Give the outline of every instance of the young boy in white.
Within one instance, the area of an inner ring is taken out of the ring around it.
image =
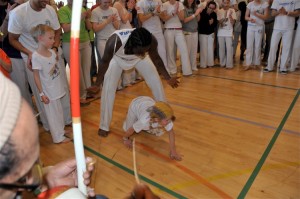
[[[187,47],[185,38],[182,29],[182,23],[180,22],[184,20],[184,7],[182,3],[178,1],[174,0],[169,0],[163,4],[161,10],[163,13],[162,18],[165,22],[165,30],[164,34],[166,42],[167,56],[168,68],[169,72],[173,75],[177,74],[176,57],[176,52],[174,52],[174,49],[178,48],[181,56],[182,72],[184,76],[188,76],[192,74],[192,70]]]
[[[233,67],[233,50],[232,46],[233,36],[233,26],[235,22],[236,18],[236,14],[234,9],[230,8],[230,1],[228,0],[223,0],[222,5],[223,3],[223,8],[218,11],[217,14],[219,23],[218,36],[219,48],[219,52],[220,66],[229,69]]]
[[[132,147],[132,141],[129,137],[135,133],[133,132],[139,133],[143,130],[149,133],[157,136],[161,136],[164,132],[165,129],[169,133],[170,154],[170,158],[179,161],[183,158],[176,152],[175,141],[175,133],[173,129],[173,120],[175,119],[172,108],[165,102],[155,102],[152,98],[145,96],[141,96],[132,100],[132,101],[128,109],[126,120],[124,121],[123,128],[125,132],[123,139],[125,145],[130,148]]]
[[[162,24],[160,20],[160,16],[162,15],[161,10],[162,3],[161,0],[141,0],[139,1],[138,1],[136,6],[138,17],[141,23],[142,23],[142,27],[146,28],[149,32],[153,34],[158,42],[158,51],[160,56],[163,61],[165,66],[168,67],[167,62],[166,47],[165,40],[162,29]]]
[[[46,25],[41,24],[32,29],[32,34],[34,38],[38,43],[38,47],[36,51],[32,55],[32,66],[34,78],[36,85],[38,89],[41,100],[44,104],[45,112],[49,125],[52,138],[54,143],[65,143],[71,140],[63,135],[65,134],[64,127],[64,121],[62,105],[61,101],[62,97],[66,94],[61,76],[61,73],[57,64],[56,54],[51,48],[54,42],[54,31],[51,27]]]
[[[267,19],[268,15],[268,3],[261,0],[254,0],[247,5],[247,9],[246,11],[245,18],[248,22],[247,35],[247,43],[246,60],[246,64],[244,70],[249,70],[252,64],[255,68],[260,66],[261,60],[261,45],[264,29],[264,20]]]
[[[270,50],[267,67],[264,70],[264,72],[269,72],[273,71],[274,65],[276,58],[276,54],[278,47],[278,43],[282,37],[282,52],[280,60],[280,74],[287,74],[287,70],[286,65],[290,54],[293,35],[294,32],[295,18],[293,15],[300,9],[300,0],[274,0],[271,7],[272,11],[272,16],[275,16],[275,20],[274,25],[271,42]]]

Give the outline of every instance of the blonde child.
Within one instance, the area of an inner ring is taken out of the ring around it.
[[[175,119],[172,108],[165,102],[160,101],[156,102],[151,98],[146,96],[141,96],[133,99],[129,107],[126,119],[123,124],[123,128],[125,132],[123,139],[124,144],[129,148],[133,147],[132,146],[132,141],[129,137],[135,133],[133,132],[140,133],[141,131],[145,131],[149,133],[157,136],[161,136],[164,132],[165,129],[169,133],[170,154],[170,158],[179,161],[183,158],[176,152],[175,141],[175,133],[173,129],[173,122]]]
[[[235,22],[236,18],[236,14],[234,9],[230,7],[230,0],[223,0],[222,4],[223,8],[219,10],[217,14],[218,18],[219,25],[218,34],[219,50],[220,66],[229,69],[233,68],[233,50],[232,46],[233,38],[233,26]]]
[[[66,143],[72,140],[66,137],[65,138],[63,110],[61,100],[66,93],[64,87],[63,82],[61,78],[61,73],[57,64],[57,56],[55,52],[51,49],[54,43],[54,38],[55,36],[54,29],[46,25],[40,24],[35,27],[30,31],[35,40],[38,44],[38,48],[32,55],[32,67],[34,75],[34,79],[39,92],[40,97],[45,109],[45,113],[49,123],[51,135],[54,143]]]

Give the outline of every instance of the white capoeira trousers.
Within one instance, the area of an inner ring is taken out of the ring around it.
[[[300,54],[300,29],[299,25],[300,23],[298,23],[298,26],[296,31],[295,34],[293,45],[293,47],[291,59],[291,64],[290,71],[295,71],[295,69],[296,69],[299,62]]]
[[[180,55],[181,56],[182,70],[183,75],[191,75],[192,73],[190,61],[187,47],[183,32],[182,30],[168,30],[166,29],[164,33],[166,44],[167,53],[168,71],[172,74],[176,74],[177,72],[176,57],[176,52],[174,52],[174,49],[179,49]]]
[[[190,60],[192,70],[196,71],[198,70],[197,65],[197,54],[198,42],[195,41],[198,41],[198,32],[189,32],[185,34],[185,38],[188,51],[189,58]]]
[[[247,42],[246,61],[246,66],[255,65],[255,66],[259,66],[261,62],[261,46],[263,34],[263,27],[260,29],[255,30],[251,29],[248,26],[247,33]]]
[[[31,95],[29,91],[29,89],[28,80],[26,72],[26,66],[22,58],[10,58],[10,59],[12,63],[12,71],[10,74],[10,76],[13,82],[16,83],[16,84],[20,90],[22,96],[30,105],[33,109],[33,105]]]
[[[88,42],[84,42],[80,43],[79,48],[80,54],[79,52],[80,58],[80,98],[82,99],[86,99],[87,93],[86,89],[90,87],[91,87],[91,76],[90,78],[91,60],[92,50],[91,46],[90,41],[86,41]],[[69,62],[68,63],[70,67],[70,43],[68,42],[63,42],[63,53],[67,62]]]
[[[109,127],[112,119],[113,108],[117,86],[123,70],[118,62],[113,58],[110,62],[108,69],[105,74],[101,97],[101,111],[99,128],[103,130],[109,131]],[[139,61],[135,66],[135,67],[139,73],[144,79],[147,84],[150,88],[156,101],[166,101],[165,95],[162,83],[157,71],[149,56],[146,56],[143,60]]]
[[[54,143],[59,143],[65,139],[66,138],[64,135],[65,133],[64,128],[65,124],[64,123],[64,118],[63,114],[61,114],[63,111],[62,104],[61,100],[62,98],[55,100],[50,100],[49,104],[43,104],[44,106],[46,116],[49,124],[50,130],[51,135]]]
[[[231,36],[229,37],[218,36],[219,49],[219,53],[220,65],[222,67],[226,66],[226,68],[232,68],[233,66],[233,51],[232,42],[233,38]]]
[[[201,34],[199,34],[200,55],[200,66],[201,68],[205,68],[208,66],[214,66],[214,33],[213,33],[209,35]]]
[[[282,38],[282,52],[280,60],[280,71],[286,71],[286,65],[290,54],[292,41],[294,30],[278,30],[274,29],[272,34],[270,50],[268,60],[268,64],[267,69],[270,71],[272,71],[274,67],[274,65],[276,58],[276,53],[278,48],[278,44],[281,38]]]
[[[158,43],[157,49],[160,57],[162,60],[167,70],[168,63],[167,60],[166,47],[166,43],[165,38],[162,32],[157,32],[159,33],[152,33],[153,35],[156,39]]]

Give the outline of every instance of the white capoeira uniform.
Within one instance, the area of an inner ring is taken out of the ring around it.
[[[124,47],[131,33],[135,29],[125,29],[113,32],[121,39],[122,45],[119,49],[113,56],[110,62],[107,70],[105,74],[101,97],[101,106],[100,129],[107,131],[109,131],[109,127],[111,122],[116,89],[123,70],[127,70],[131,69],[135,67],[141,76],[142,75],[145,81],[150,88],[154,96],[155,100],[160,101],[166,101],[165,95],[164,91],[163,86],[158,73],[152,61],[148,54],[142,59],[134,55],[128,55],[124,54]]]
[[[268,3],[266,2],[256,3],[254,0],[247,5],[247,9],[248,9],[250,14],[250,18],[255,19],[255,24],[250,21],[248,21],[247,35],[247,41],[246,62],[246,66],[255,65],[255,66],[259,66],[261,62],[261,46],[264,30],[264,20],[261,19],[257,17],[251,13],[256,12],[260,14],[264,14],[266,9],[268,8]]]
[[[39,71],[40,80],[42,85],[43,92],[49,99],[49,104],[43,104],[50,129],[51,135],[54,143],[59,143],[63,141],[66,137],[63,135],[65,134],[64,127],[65,126],[64,121],[62,104],[61,100],[66,93],[64,86],[64,81],[61,77],[61,73],[57,63],[56,57],[56,53],[52,50],[50,50],[52,54],[51,57],[46,57],[41,55],[37,52],[32,53],[32,69]],[[38,101],[41,101],[39,97]]]
[[[164,23],[165,30],[164,35],[165,36],[167,53],[168,70],[172,75],[177,74],[176,55],[177,53],[173,51],[177,48],[178,48],[180,52],[182,67],[182,71],[183,75],[191,75],[192,73],[191,65],[185,38],[182,29],[182,24],[177,14],[172,17]],[[175,13],[176,6],[177,2],[179,5],[178,10],[179,12],[185,9],[182,3],[177,1],[174,5],[170,4],[169,0],[163,4],[161,11],[166,13],[168,15],[172,15],[172,13]]]
[[[55,30],[60,29],[60,24],[55,10],[47,4],[45,8],[38,12],[32,9],[28,0],[28,2],[22,4],[15,8],[10,14],[8,29],[9,32],[20,35],[19,40],[22,45],[33,53],[36,50],[38,46],[36,42],[33,38],[30,32],[32,28],[37,26],[39,24],[45,24],[51,26]],[[43,104],[40,100],[39,92],[35,84],[33,73],[26,66],[26,72],[29,83],[35,98],[37,107],[40,114],[41,121],[45,130],[49,130],[48,122],[46,118]],[[71,119],[70,104],[69,85],[65,83],[64,87],[67,94],[63,98],[63,105],[65,124],[69,124],[73,121]],[[62,77],[66,83],[67,79],[65,70],[65,66],[59,64],[60,69],[61,73],[61,79]],[[25,64],[27,65],[28,58],[26,54],[22,53],[21,54]],[[61,57],[58,58],[61,59]]]
[[[117,20],[120,21],[120,18],[117,9],[113,7],[110,7],[106,10],[101,9],[100,6],[98,6],[92,11],[91,16],[91,22],[94,23],[100,24],[107,20],[110,16],[115,15],[117,16]],[[105,46],[108,39],[112,33],[116,30],[112,22],[108,24],[103,28],[103,29],[97,32],[95,32],[97,40],[97,47],[100,54],[100,57],[103,57]]]
[[[156,122],[152,123],[151,121],[150,114],[147,110],[149,108],[155,105],[155,101],[151,98],[147,96],[141,96],[132,100],[132,101],[128,109],[127,115],[126,119],[123,124],[123,130],[126,132],[129,128],[133,127],[133,128],[136,133],[140,133],[143,130],[152,134],[154,134],[157,136],[161,136],[164,132],[161,126]],[[173,127],[173,123],[171,120],[164,128],[166,131],[170,131]]]
[[[226,19],[225,25],[223,27],[219,26],[218,33],[219,52],[220,64],[221,67],[232,68],[233,66],[233,50],[232,46],[233,36],[233,26],[230,22],[229,17],[231,13],[233,19],[235,20],[236,18],[236,14],[234,9],[230,8],[228,10],[220,9],[217,14],[218,20]]]
[[[269,53],[267,69],[272,72],[276,58],[276,53],[278,48],[278,44],[281,38],[282,38],[282,52],[280,60],[280,71],[287,71],[286,65],[290,54],[292,41],[294,30],[295,21],[295,17],[293,17],[285,15],[277,15],[275,18],[274,26],[271,40],[270,53]],[[300,9],[300,1],[298,0],[274,0],[271,9],[277,11],[283,7],[288,12],[294,11]]]
[[[164,64],[167,69],[168,63],[167,64],[166,45],[165,38],[163,34],[162,27],[162,25],[159,17],[156,9],[157,6],[161,6],[162,4],[161,0],[141,0],[136,3],[137,14],[139,14],[146,15],[150,13],[154,13],[155,15],[150,18],[142,23],[142,27],[143,27],[153,34],[153,35],[156,39],[158,43],[158,52]]]
[[[300,54],[300,17],[297,22],[298,26],[297,25],[297,30],[296,30],[294,38],[292,54],[291,59],[291,63],[290,70],[291,72],[295,71],[299,62]]]

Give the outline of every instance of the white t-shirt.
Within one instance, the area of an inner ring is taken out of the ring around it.
[[[146,110],[149,108],[154,105],[155,105],[155,101],[151,98],[146,96],[141,96],[132,101],[132,102],[129,108],[131,109],[127,111],[131,111],[136,114],[135,115],[137,119],[135,123],[134,121],[133,128],[137,134],[138,133],[143,130],[150,130],[150,126],[151,124],[151,128],[155,128],[159,126],[158,123],[151,123],[150,125],[150,113]],[[171,121],[164,127],[166,131],[170,131],[173,127],[173,122]]]
[[[141,0],[137,2],[136,6],[137,14],[143,14],[145,15],[151,13],[157,13],[156,7],[159,6],[163,5],[162,4],[161,0]],[[146,28],[149,32],[154,33],[161,33],[162,31],[161,22],[159,16],[156,15],[151,17],[150,18],[142,23],[142,27]]]
[[[178,10],[179,12],[185,9],[182,3],[177,1],[172,5],[168,0],[167,2],[163,3],[161,11],[164,12],[166,12],[167,15],[172,15],[172,13],[176,13],[175,8],[176,10],[176,4],[178,4]],[[182,28],[182,24],[177,14],[175,15],[165,22],[164,27],[167,28]]]
[[[49,57],[46,57],[39,54],[38,52],[34,51],[32,55],[32,69],[36,69],[39,70],[40,79],[42,86],[43,91],[47,97],[51,100],[56,100],[62,97],[66,94],[63,83],[61,78],[61,74],[56,58],[56,53],[52,50],[49,51],[53,54]]]
[[[93,23],[103,23],[106,19],[115,14],[117,15],[117,20],[121,21],[120,20],[120,19],[117,9],[113,7],[110,7],[106,10],[101,9],[99,5],[98,7],[93,10],[91,16],[91,20],[89,20]],[[94,33],[97,35],[97,39],[108,39],[112,33],[116,30],[112,23],[108,23],[102,30]]]
[[[260,14],[264,14],[265,9],[268,8],[268,3],[266,2],[257,4],[254,0],[247,5],[247,9],[249,9],[250,13],[250,18],[257,20],[255,22],[255,23],[248,21],[248,28],[251,29],[262,29],[264,25],[264,20],[263,20],[258,17],[253,15],[253,14],[251,13],[256,12]]]
[[[295,21],[295,17],[293,17],[285,15],[278,15],[275,17],[274,28],[272,29],[277,30],[293,30],[294,28]],[[300,0],[274,0],[272,5],[271,8],[272,9],[277,11],[281,8],[284,7],[287,12],[292,11],[296,11],[294,10],[300,9]]]
[[[219,20],[224,19],[228,20],[224,23],[226,24],[222,27],[220,25],[218,31],[218,36],[222,36],[229,37],[233,35],[233,25],[230,23],[229,16],[232,15],[232,17],[235,21],[236,19],[236,14],[234,9],[230,8],[228,10],[220,9],[217,13],[217,19]]]
[[[57,15],[55,11],[51,6],[47,5],[45,6],[47,7],[38,12],[32,9],[28,0],[28,2],[22,4],[17,7],[10,12],[9,19],[8,31],[14,34],[20,34],[19,40],[21,44],[32,52],[37,49],[38,45],[33,38],[30,32],[32,28],[40,24],[45,24],[51,26],[54,30],[58,30],[60,28],[60,24]],[[27,54],[21,53],[23,58],[27,58]]]

